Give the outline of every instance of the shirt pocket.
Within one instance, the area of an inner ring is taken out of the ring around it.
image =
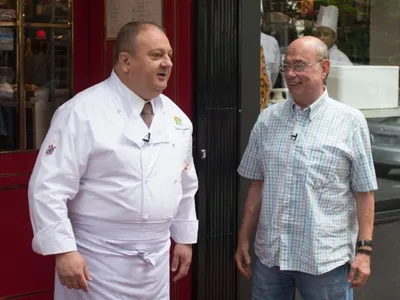
[[[342,187],[343,184],[349,184],[351,164],[349,151],[344,144],[327,141],[313,147],[309,147],[308,150],[309,157],[307,161],[307,185],[312,187],[315,189],[336,189]]]

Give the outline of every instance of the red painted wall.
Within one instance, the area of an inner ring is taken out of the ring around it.
[[[27,190],[28,181],[37,155],[37,151],[0,153],[0,238],[3,242],[0,248],[0,299],[7,296],[20,295],[17,299],[34,300],[49,300],[53,298],[52,293],[54,277],[54,257],[41,257],[31,250],[32,232],[28,211]],[[112,59],[114,42],[104,42],[104,5],[99,5],[99,0],[75,0],[74,5],[74,93],[79,92],[88,87],[105,79],[112,70]],[[174,66],[168,89],[164,92],[181,107],[190,118],[192,114],[192,97],[191,14],[191,0],[165,0],[165,24],[166,32],[174,49]],[[171,299],[187,300],[191,299],[191,274],[176,284],[171,284]]]
[[[32,232],[28,209],[27,190],[28,181],[37,155],[37,151],[30,151],[26,152],[0,153],[0,237],[1,241],[0,254],[0,299],[10,296],[21,295],[16,299],[45,300],[53,300],[54,264],[54,258],[40,256],[34,253],[31,248]],[[88,0],[75,1],[74,22],[74,92],[80,91],[89,85],[89,70],[88,61],[89,54],[88,41],[89,31],[87,26],[89,11],[89,4]]]

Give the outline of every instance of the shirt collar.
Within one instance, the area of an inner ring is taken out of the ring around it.
[[[318,113],[318,112],[322,110],[324,105],[325,105],[327,99],[329,98],[327,89],[328,88],[324,87],[324,91],[321,96],[308,107],[302,111],[308,113],[309,119],[312,120]],[[295,102],[293,98],[289,92],[288,97],[288,98],[291,104],[292,114],[293,116],[296,112],[296,110],[301,110],[300,106],[298,106]]]
[[[113,70],[109,78],[109,81],[111,85],[111,89],[115,92],[120,99],[118,100],[122,100],[121,103],[128,117],[133,113],[139,115],[142,111],[146,102],[148,102],[141,98],[135,93],[128,88],[118,77],[114,70]],[[154,114],[163,109],[163,103],[162,98],[159,96],[151,100],[149,100],[152,105]]]
[[[331,53],[337,50],[337,45],[335,44],[329,49],[329,53]]]

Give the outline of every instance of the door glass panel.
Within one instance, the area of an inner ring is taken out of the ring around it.
[[[0,0],[0,21],[3,22],[11,22],[15,21],[16,17],[16,0]]]
[[[70,4],[68,0],[24,0],[24,12],[25,22],[46,23],[68,23],[70,19]]]
[[[15,28],[9,27],[0,27],[0,151],[8,151],[18,149],[19,123],[19,109],[17,85],[18,75],[16,49],[16,32]]]
[[[71,34],[70,29],[46,28],[25,28],[25,46],[24,65],[25,69],[24,76],[25,86],[26,120],[26,135],[27,149],[38,149],[43,141],[49,127],[52,115],[57,108],[70,98],[72,94],[71,83]]]
[[[321,39],[329,48],[331,67],[326,83],[327,90],[331,97],[347,105],[362,111],[368,122],[371,140],[372,151],[379,189],[374,197],[378,202],[400,196],[400,104],[400,56],[399,52],[400,34],[399,18],[400,14],[400,0],[375,1],[369,0],[348,1],[344,0],[299,1],[261,0],[262,11],[261,32],[261,45],[271,52],[266,53],[267,71],[272,70],[277,56],[282,65],[289,43],[303,36],[312,35]],[[282,72],[273,84],[269,106],[287,99],[288,89]],[[276,39],[279,46],[272,49]]]

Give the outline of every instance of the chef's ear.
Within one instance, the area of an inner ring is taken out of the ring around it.
[[[119,63],[121,67],[124,71],[129,71],[131,67],[131,61],[128,53],[124,52],[121,52],[119,55]]]

